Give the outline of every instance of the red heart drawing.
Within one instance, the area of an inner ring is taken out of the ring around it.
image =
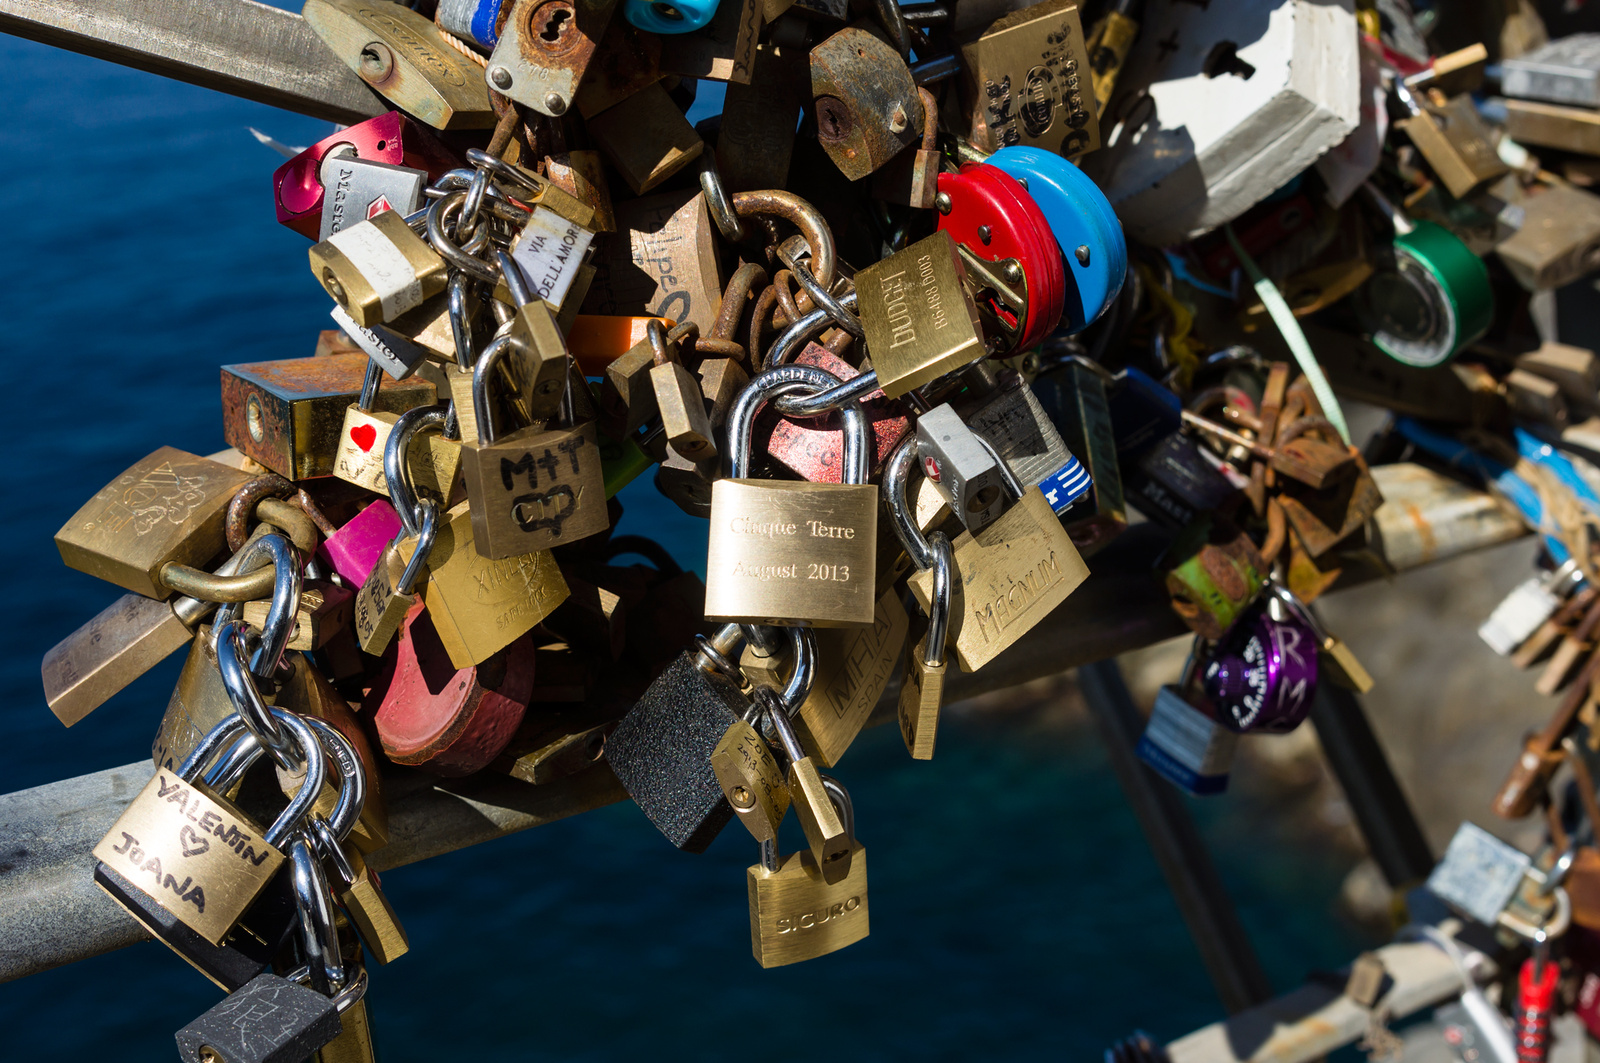
[[[352,428],[350,434],[352,441],[364,452],[370,452],[376,438],[376,430],[371,424],[361,424]]]

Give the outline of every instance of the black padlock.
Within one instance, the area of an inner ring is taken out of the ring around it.
[[[727,659],[739,640],[739,626],[729,624],[710,639],[702,639],[699,650],[685,651],[655,680],[606,741],[605,756],[621,783],[648,818],[676,847],[689,852],[703,852],[734,815],[711,766],[711,755],[726,733],[751,706],[738,681],[729,677],[739,675],[738,666]]]
[[[340,1034],[343,1028],[336,1000],[279,975],[268,973],[259,975],[176,1033],[176,1041],[183,1063],[301,1063]]]

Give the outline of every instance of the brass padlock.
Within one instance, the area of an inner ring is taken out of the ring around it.
[[[837,378],[814,367],[789,365],[766,371],[751,382],[735,404],[728,421],[729,476],[714,483],[706,585],[706,615],[711,621],[786,625],[863,626],[872,624],[875,610],[874,577],[877,537],[877,489],[867,483],[866,421],[857,403],[843,406],[845,482],[840,485],[748,479],[752,424],[757,409],[772,396],[796,390],[818,392],[838,384]]]
[[[223,526],[227,509],[235,491],[251,476],[220,463],[165,446],[147,456],[98,492],[56,533],[55,542],[66,565],[151,598],[166,598],[172,596],[161,580],[161,569],[169,563],[201,566],[221,552],[226,544]]]
[[[851,847],[848,875],[831,882],[823,876],[808,850],[780,858],[776,841],[761,842],[761,861],[746,871],[753,955],[765,969],[816,958],[857,942],[869,934],[866,857],[864,848],[855,838],[853,809],[846,791],[832,780],[824,780],[838,796]]]
[[[716,164],[728,192],[787,187],[789,166],[795,143],[795,133],[801,110],[800,78],[805,76],[797,50],[770,43],[760,45],[755,52],[753,77],[746,83],[731,80],[727,86],[716,144]]]
[[[939,112],[936,99],[927,89],[919,86],[918,91],[924,110],[922,141],[916,148],[903,151],[874,173],[872,189],[874,197],[920,209],[933,209],[936,201],[940,158],[938,147]]]
[[[963,283],[965,270],[953,238],[942,230],[858,272],[855,278],[861,323],[883,395],[893,399],[987,355],[977,310]]]
[[[704,396],[695,378],[677,357],[682,341],[695,335],[699,328],[693,321],[674,327],[670,334],[658,320],[647,324],[647,338],[651,348],[653,364],[650,370],[650,384],[662,425],[663,437],[672,449],[692,461],[715,459],[717,451]]]
[[[1490,140],[1492,134],[1478,114],[1470,95],[1462,95],[1444,104],[1424,106],[1410,91],[1403,79],[1395,78],[1394,92],[1412,116],[1395,124],[1411,139],[1450,194],[1458,199],[1467,196],[1492,180],[1509,172],[1509,167],[1500,158]]]
[[[1600,268],[1600,197],[1581,189],[1556,185],[1526,198],[1514,209],[1521,214],[1521,224],[1517,231],[1494,248],[1496,254],[1522,286],[1531,291],[1560,288]]]
[[[369,360],[359,400],[346,409],[334,460],[333,475],[379,494],[387,495],[388,491],[383,469],[383,456],[389,434],[400,415],[395,412],[374,410],[382,379],[382,370],[377,362]]]
[[[444,291],[448,279],[445,260],[395,212],[389,211],[350,227],[313,246],[309,252],[311,270],[327,292],[358,325],[367,326],[389,322],[422,306],[426,300]]]
[[[1098,147],[1100,138],[1088,54],[1076,0],[1049,0],[1001,15],[975,40],[962,46],[964,65],[963,98],[967,105],[970,124],[967,140],[978,150],[991,153],[1012,145],[1035,146],[1066,158],[1076,158]]]
[[[976,537],[963,531],[953,543],[955,564],[959,576],[952,602],[952,635],[962,670],[975,671],[1011,645],[1046,616],[1086,579],[1089,571],[1037,486],[1024,491],[1013,479],[1008,483],[1018,499],[1001,517]],[[916,572],[908,582],[923,611],[931,609],[933,571]]]
[[[584,314],[665,318],[670,325],[692,320],[708,330],[718,315],[723,288],[717,253],[717,242],[703,192],[696,190],[664,193],[616,203],[617,233],[598,248],[595,280],[583,304]]]
[[[491,88],[544,115],[557,118],[571,109],[612,17],[617,0],[514,0],[483,75]]]
[[[662,73],[687,78],[723,81],[734,83],[751,83],[755,73],[755,57],[764,17],[763,0],[721,0],[710,23],[693,33],[662,35],[660,64]]]
[[[463,471],[469,499],[474,549],[485,559],[503,559],[550,548],[603,531],[610,525],[595,429],[590,423],[559,428],[536,424],[501,436],[495,429],[488,384],[501,358],[514,349],[510,342],[495,341],[480,357],[473,371],[473,398],[480,435],[479,442],[462,444]]]
[[[820,144],[845,176],[854,182],[874,172],[923,136],[924,116],[923,105],[909,67],[895,49],[868,29],[854,26],[839,30],[810,52],[811,86]]]
[[[444,41],[433,21],[407,8],[355,0],[307,0],[301,11],[305,21],[340,59],[367,83],[401,110],[438,129],[493,128],[498,117],[491,107],[481,68]]]
[[[659,83],[652,83],[621,102],[587,120],[586,129],[596,145],[616,169],[636,195],[644,195],[693,162],[705,149],[704,143]]]

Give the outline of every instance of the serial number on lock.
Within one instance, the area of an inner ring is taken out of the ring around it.
[[[734,534],[781,538],[804,535],[814,538],[851,539],[856,537],[855,527],[829,525],[821,521],[809,520],[797,523],[773,522],[760,522],[741,517],[735,517],[728,526]]]

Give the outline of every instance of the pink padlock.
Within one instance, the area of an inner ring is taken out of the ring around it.
[[[358,588],[362,586],[382,555],[387,545],[402,532],[402,522],[388,499],[377,499],[333,534],[327,537],[319,551],[319,558],[335,570],[348,586]]]

